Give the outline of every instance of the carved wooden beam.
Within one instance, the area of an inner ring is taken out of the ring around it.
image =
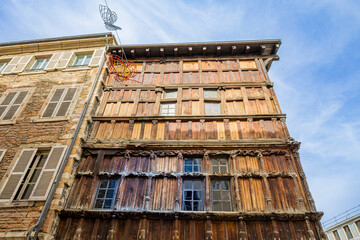
[[[192,54],[193,48],[192,47],[188,47],[188,52],[190,57]]]
[[[218,55],[218,57],[221,53],[221,46],[217,46],[216,49],[216,55]]]
[[[202,49],[203,55],[205,56],[206,55],[207,47],[204,46]]]
[[[166,57],[165,56],[164,48],[160,48],[160,54],[162,57]]]
[[[236,52],[236,46],[232,46],[231,50],[232,48],[231,53],[233,56]]]
[[[246,45],[245,48],[245,54],[249,54],[251,48],[250,45]]]

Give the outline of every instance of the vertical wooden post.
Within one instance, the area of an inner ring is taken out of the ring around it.
[[[180,224],[177,214],[175,217],[173,230],[172,235],[172,240],[179,240],[180,238],[179,229],[180,231]]]
[[[260,171],[262,175],[265,187],[265,192],[266,210],[268,211],[272,211],[272,202],[270,189],[267,177],[267,175],[264,170],[265,170],[264,165],[263,156],[261,151],[258,151],[258,155],[257,156],[259,160],[260,164]]]
[[[248,240],[246,228],[246,225],[244,221],[243,217],[240,216],[238,219],[239,219],[238,228],[238,230],[239,240]]]
[[[211,217],[207,216],[206,225],[205,240],[213,240],[213,235],[211,223],[210,218]]]
[[[152,175],[150,175],[148,179],[148,184],[146,193],[145,202],[145,210],[147,210],[149,209],[150,199],[151,191],[152,179]],[[151,151],[150,156],[150,172],[153,173],[155,169],[155,164],[154,166],[157,156],[153,153],[155,152]]]
[[[82,239],[81,236],[83,231],[84,219],[85,218],[81,218],[78,223],[76,231],[75,230],[74,240],[78,240]]]
[[[113,217],[110,221],[110,225],[106,238],[106,240],[113,240],[115,239],[116,225],[116,221]]]
[[[248,98],[246,92],[246,88],[242,86],[241,89],[241,90],[243,97],[244,106],[245,114],[249,115],[250,113],[249,107],[250,109]]]
[[[276,222],[274,217],[271,217],[272,230],[273,240],[277,240],[280,239],[278,226],[277,222]]]
[[[285,155],[285,158],[288,164],[290,172],[291,175],[295,185],[295,192],[297,196],[297,208],[302,211],[303,211],[307,210],[305,209],[304,200],[301,194],[301,193],[298,181],[296,175],[296,171],[295,173],[294,168],[292,162],[291,156],[288,151]]]
[[[306,216],[305,219],[306,224],[307,228],[307,231],[309,239],[314,240],[315,240],[315,237],[313,231],[311,229],[310,224],[309,217]]]
[[[231,157],[233,164],[234,181],[235,189],[235,195],[236,197],[235,202],[236,202],[234,211],[241,211],[242,208],[240,194],[239,189],[238,174],[236,166],[236,159],[237,155],[235,154],[233,154],[229,157]]]
[[[138,106],[140,98],[141,89],[137,89],[136,92],[134,103],[132,112],[131,116],[136,116]]]
[[[204,161],[206,164],[206,170],[207,170],[209,174],[206,173],[204,187],[205,185],[204,192],[204,210],[207,211],[211,211],[211,184],[209,175],[211,173],[210,164],[210,160],[208,152],[205,152],[204,155]],[[205,167],[205,164],[204,165]]]

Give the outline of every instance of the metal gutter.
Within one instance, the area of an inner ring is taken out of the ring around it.
[[[44,206],[38,220],[36,224],[31,227],[27,234],[27,240],[31,240],[31,234],[37,226],[37,228],[33,239],[36,240],[44,222],[45,218],[47,214],[54,195],[57,188],[61,179],[63,172],[65,168],[74,145],[78,134],[85,116],[87,110],[90,103],[91,98],[93,94],[99,78],[102,69],[104,64],[105,60],[104,56],[103,56],[99,65],[97,73],[88,95],[83,109],[76,127],[71,139],[70,143],[62,160],[61,165],[58,172],[50,192],[47,198]]]

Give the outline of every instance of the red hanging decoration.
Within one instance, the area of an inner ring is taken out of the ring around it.
[[[124,60],[123,58],[115,54],[113,54],[107,53],[108,59],[107,63],[109,71],[109,72],[114,74],[117,76],[117,80],[115,77],[116,80],[121,81],[129,80],[134,81],[140,83],[140,82],[133,79],[137,73],[135,72],[136,66],[133,62]]]

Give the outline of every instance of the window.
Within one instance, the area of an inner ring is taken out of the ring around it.
[[[161,113],[159,113],[163,116],[173,116],[175,115],[175,111],[176,105],[175,103],[162,103],[161,106]]]
[[[336,240],[341,240],[340,236],[339,235],[337,230],[333,231],[333,234]]]
[[[218,92],[217,90],[209,89],[208,90],[204,89],[204,97],[207,98],[218,98]]]
[[[201,180],[184,180],[183,183],[182,210],[189,211],[202,211],[203,209],[203,185]]]
[[[357,227],[359,232],[360,232],[360,220],[358,221],[355,222],[355,223]]]
[[[92,54],[82,54],[80,55],[76,55],[74,62],[72,63],[72,67],[87,66],[88,66],[92,57]]]
[[[348,239],[352,239],[353,237],[353,236],[350,229],[348,225],[346,225],[345,227],[344,225],[344,230],[348,238]]]
[[[185,158],[184,161],[184,172],[201,172],[201,159],[197,158]]]
[[[43,70],[47,65],[50,59],[51,58],[37,58],[31,67],[30,67],[29,71],[34,71]]]
[[[0,200],[4,201],[19,200],[45,200],[49,191],[50,191],[54,177],[55,177],[56,173],[66,149],[66,146],[55,146],[47,150],[46,149],[42,150],[35,148],[25,148],[21,150],[20,154],[16,157],[14,166],[10,171],[9,175],[0,193]]]
[[[13,118],[19,110],[22,104],[28,95],[29,91],[11,91],[7,92],[0,104],[0,120],[12,120]]]
[[[46,118],[51,117],[61,117],[66,116],[70,108],[70,106],[74,98],[77,88],[75,87],[70,87],[66,88],[57,88],[51,98],[42,116],[42,117]]]
[[[220,103],[213,103],[205,102],[205,113],[208,115],[219,115],[220,113]]]
[[[38,180],[43,167],[44,167],[44,164],[48,157],[48,152],[38,152],[31,162],[30,166],[26,172],[25,176],[22,181],[16,195],[14,199],[21,200],[25,200],[29,199],[32,192],[36,183]]]
[[[99,209],[111,209],[113,206],[116,193],[116,189],[118,180],[113,179],[101,179],[99,183],[98,189],[96,195],[94,206],[94,208]]]
[[[3,71],[8,63],[9,62],[0,62],[0,73]]]
[[[228,180],[216,180],[212,181],[212,207],[213,211],[232,211],[231,202],[230,187],[229,182]]]
[[[173,98],[177,98],[177,90],[168,90],[170,91],[166,91],[164,94],[164,98],[167,99]]]
[[[227,173],[228,171],[228,163],[227,159],[223,158],[213,158],[215,159],[211,159],[211,163],[212,173]]]

